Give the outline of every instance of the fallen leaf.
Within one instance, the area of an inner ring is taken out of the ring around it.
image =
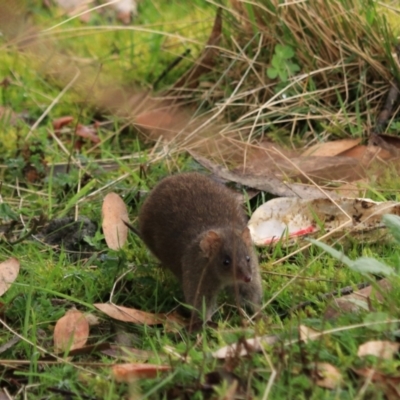
[[[96,143],[100,143],[101,139],[97,136],[97,132],[95,128],[94,127],[86,126],[79,124],[78,125],[76,129],[76,135],[82,138],[89,139],[91,142]]]
[[[74,119],[74,117],[70,116],[63,116],[65,117],[60,117],[56,119],[54,119],[52,123],[54,131],[58,131],[62,129],[65,126],[71,123]]]
[[[244,157],[243,164],[233,169],[233,172],[241,175],[264,178],[269,178],[273,177],[283,181],[289,179],[294,179],[306,183],[310,183],[309,177],[316,183],[323,183],[334,180],[347,181],[351,181],[359,179],[366,174],[359,161],[349,157],[338,156],[334,157],[319,155],[318,156],[310,155],[304,156],[293,150],[284,149],[271,143],[261,143],[257,146],[252,146],[245,151],[246,157]]]
[[[154,110],[146,111],[136,116],[135,121],[136,124],[144,128],[151,129],[158,129],[167,127],[171,125],[173,121],[173,113],[165,111],[158,110]]]
[[[129,219],[127,208],[120,196],[112,192],[105,196],[103,201],[102,212],[103,220],[102,227],[106,242],[110,249],[117,250],[121,248],[127,240],[128,234],[128,228],[123,221],[128,221]]]
[[[398,136],[389,135],[385,134],[371,134],[369,140],[369,145],[377,146],[388,152],[394,157],[399,158],[400,156],[400,140]]]
[[[18,276],[20,268],[20,262],[15,258],[10,258],[0,263],[0,296],[2,295],[7,291]]]
[[[400,397],[400,391],[399,387],[400,383],[400,376],[392,375],[370,368],[365,368],[361,369],[352,369],[357,375],[362,377],[369,385],[372,381],[385,395],[387,400],[398,400]]]
[[[306,343],[310,340],[314,340],[320,337],[321,336],[321,332],[315,330],[304,325],[301,325],[297,328],[299,329],[299,333],[300,339]]]
[[[294,197],[302,199],[312,199],[319,198],[324,195],[318,188],[302,184],[283,182],[275,177],[270,176],[262,177],[256,177],[243,174],[235,173],[221,166],[216,164],[204,157],[192,151],[190,151],[191,156],[204,167],[214,173],[218,177],[228,181],[238,183],[245,186],[267,192],[282,197]],[[338,198],[335,194],[331,193],[331,198]]]
[[[290,162],[286,161],[282,161],[277,165],[280,167],[281,173],[275,175],[279,178],[284,179],[289,178],[299,180],[305,183],[309,183],[309,177],[318,184],[321,184],[326,182],[339,180],[348,182],[364,178],[365,172],[358,160],[348,157],[341,156],[331,157],[317,157],[311,156],[309,157],[300,157],[291,159]]]
[[[243,356],[247,355],[251,352],[257,352],[261,351],[262,346],[268,345],[272,345],[279,340],[278,336],[272,335],[267,336],[263,336],[244,340],[242,342],[232,344],[224,347],[212,353],[213,357],[219,359],[229,358],[237,356]]]
[[[372,355],[373,356],[384,359],[392,359],[394,355],[399,351],[400,343],[393,342],[387,341],[369,341],[359,346],[357,355],[360,357]]]
[[[329,363],[318,362],[313,364],[312,371],[313,380],[317,386],[328,389],[334,389],[340,386],[342,382],[343,378],[341,374],[337,368]]]
[[[355,291],[352,293],[332,300],[328,306],[323,316],[328,319],[336,318],[345,313],[355,313],[361,310],[369,310],[369,298],[376,298],[377,301],[381,302],[383,301],[383,297],[379,291],[374,288],[374,286],[370,285],[362,289]],[[377,281],[376,285],[381,288],[380,290],[385,293],[389,293],[392,289],[392,285],[387,278]]]
[[[124,364],[119,364],[112,366],[112,372],[114,377],[117,382],[125,382],[129,383],[140,378],[153,378],[157,377],[160,372],[167,371],[171,369],[171,367],[164,365],[144,364],[136,363],[138,364],[130,363]]]
[[[358,145],[342,153],[342,156],[350,157],[358,160],[362,160],[367,154],[367,146],[363,145]]]
[[[63,351],[72,350],[82,348],[86,344],[89,334],[89,325],[83,313],[77,310],[73,309],[68,311],[64,316],[57,321],[54,331],[54,345],[56,353]]]
[[[155,325],[161,324],[172,323],[181,324],[181,322],[175,315],[161,314],[155,314],[146,312],[139,310],[111,304],[107,303],[98,303],[93,305],[110,317],[117,320],[125,322],[129,322],[138,324]]]
[[[342,154],[342,153],[351,149],[358,145],[361,141],[361,138],[354,139],[345,139],[320,143],[318,143],[306,149],[302,154],[303,157],[311,156],[326,157],[333,157]]]

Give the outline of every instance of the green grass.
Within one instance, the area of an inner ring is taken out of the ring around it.
[[[168,64],[190,47],[191,54],[160,82],[159,95],[173,84],[201,53],[215,18],[215,5],[199,0],[188,2],[142,0],[136,22],[127,28],[107,15],[94,15],[87,25],[75,19],[59,26],[65,19],[55,8],[47,9],[40,5],[28,5],[30,22],[52,34],[48,52],[21,51],[2,37],[0,44],[0,82],[7,77],[11,84],[0,86],[0,104],[26,116],[14,126],[0,120],[1,229],[14,225],[10,237],[1,236],[0,261],[16,256],[21,262],[20,276],[2,298],[0,348],[0,386],[19,399],[25,391],[27,399],[67,399],[60,390],[73,393],[76,399],[92,398],[105,399],[136,398],[222,398],[232,388],[225,378],[210,395],[205,384],[211,372],[223,370],[226,377],[233,373],[240,377],[238,392],[244,398],[299,399],[323,399],[384,398],[385,388],[373,381],[367,386],[353,371],[362,368],[376,368],[388,377],[396,375],[400,361],[357,357],[358,345],[370,340],[398,340],[398,330],[392,323],[377,327],[369,323],[383,315],[397,319],[400,303],[398,278],[392,278],[393,290],[381,303],[372,298],[369,310],[341,314],[334,321],[324,318],[326,303],[317,296],[359,283],[367,279],[314,246],[291,255],[297,248],[277,247],[259,250],[266,308],[260,321],[248,322],[222,297],[214,320],[219,326],[205,328],[197,334],[168,332],[164,327],[141,326],[114,321],[97,312],[92,304],[108,301],[116,279],[132,268],[115,286],[114,303],[151,312],[168,312],[184,301],[181,289],[172,276],[160,268],[139,239],[132,234],[121,252],[107,250],[101,227],[101,208],[104,195],[111,190],[123,196],[133,221],[147,192],[163,177],[177,171],[204,170],[180,148],[158,146],[143,137],[124,116],[100,108],[97,95],[107,86],[126,88],[128,93],[150,89]],[[245,142],[254,126],[252,141],[265,138],[289,146],[330,139],[360,136],[385,97],[388,81],[395,72],[388,54],[393,34],[384,32],[384,23],[371,2],[364,2],[365,13],[354,18],[354,27],[347,24],[353,14],[344,14],[340,34],[343,42],[360,32],[372,42],[359,59],[348,49],[341,55],[335,41],[308,47],[315,36],[306,15],[296,20],[303,8],[284,11],[269,0],[244,3],[249,25],[240,23],[226,10],[219,56],[211,72],[201,77],[200,87],[191,93],[192,115],[205,111],[214,116],[225,99],[232,99],[222,113],[222,127]],[[56,322],[73,306],[100,319],[100,324],[91,327],[89,344],[115,343],[123,337],[130,347],[153,352],[148,363],[171,365],[171,371],[152,379],[141,379],[129,385],[112,380],[109,366],[119,361],[97,351],[52,365],[43,358],[53,352],[53,332]],[[9,244],[27,233],[35,223],[71,215],[76,212],[98,223],[95,236],[89,239],[93,256],[80,258],[29,237],[19,243]],[[398,246],[391,243],[367,243],[351,238],[335,246],[353,260],[366,255],[396,268],[399,262]],[[226,345],[257,335],[278,335],[283,341],[260,352],[223,361],[214,359],[211,353]],[[293,70],[284,80],[267,78],[267,68],[278,43],[292,48],[295,54],[290,58],[310,79],[293,82],[298,77]],[[400,182],[396,167],[389,167],[369,186],[366,196],[376,200],[399,200]],[[337,367],[344,378],[340,388],[328,390],[318,386],[313,371],[316,362],[327,362]],[[86,126],[97,120],[106,123],[98,130],[102,142],[96,147],[86,141],[80,151],[74,150],[73,128],[77,121]],[[75,86],[65,92],[26,141],[30,128],[72,79],[71,65],[78,65],[83,71]],[[331,332],[314,341],[298,343],[298,325]],[[74,167],[67,174],[45,167],[54,163],[67,163],[71,156],[89,164],[84,171]],[[67,115],[76,119],[56,141],[52,125],[53,119]],[[342,0],[330,11],[351,10],[353,2]],[[97,165],[103,160],[114,161],[118,167],[108,172]],[[33,166],[40,175],[36,181],[29,181],[26,167]],[[313,304],[286,316],[291,308],[307,300]],[[325,72],[318,52],[331,51]],[[20,340],[9,348],[1,348],[17,334]],[[231,147],[221,156],[229,165]],[[7,367],[4,360],[27,362]],[[363,78],[367,76],[376,78],[376,86]],[[249,214],[258,205],[248,202]],[[317,12],[311,1],[309,12]],[[399,121],[395,113],[391,127]],[[357,50],[367,44],[356,42]],[[342,70],[334,67],[341,60]]]

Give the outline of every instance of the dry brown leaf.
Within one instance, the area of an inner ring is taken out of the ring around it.
[[[400,140],[398,136],[394,136],[385,134],[371,134],[369,140],[369,145],[376,146],[377,146],[391,154],[393,158],[394,157],[399,158],[400,156]]]
[[[123,221],[128,221],[129,219],[127,208],[121,197],[115,193],[111,192],[105,196],[103,203],[102,210],[103,221],[102,226],[106,242],[110,249],[117,250],[121,248],[126,242],[128,235],[128,228]]]
[[[387,341],[369,341],[359,346],[357,355],[360,357],[372,355],[373,356],[384,359],[392,359],[394,355],[399,351],[400,343],[393,342]]]
[[[297,151],[283,149],[271,143],[266,142],[258,144],[260,146],[253,146],[245,151],[246,157],[243,164],[233,169],[233,172],[243,175],[248,176],[268,178],[272,177],[284,180],[289,178],[299,180],[305,183],[309,183],[309,177],[318,183],[322,181],[333,180],[350,181],[361,177],[365,174],[358,160],[353,159],[349,157],[335,156],[337,157],[307,155],[309,156],[300,156]]]
[[[135,119],[136,124],[144,128],[151,129],[157,129],[164,128],[171,125],[173,120],[173,114],[167,111],[155,110],[151,110],[142,113],[138,115]]]
[[[244,186],[268,192],[281,197],[297,197],[303,199],[310,199],[321,198],[323,195],[319,189],[315,187],[302,184],[283,182],[275,177],[269,176],[260,177],[237,173],[227,170],[226,168],[216,164],[204,157],[192,151],[190,153],[194,159],[217,176],[225,180],[238,183]],[[337,196],[332,193],[330,197],[337,198]]]
[[[305,150],[302,154],[303,157],[311,156],[328,157],[333,157],[342,154],[342,153],[351,149],[358,145],[361,141],[361,138],[354,139],[345,139],[334,141],[327,142],[323,143],[319,143]]]
[[[82,348],[86,344],[89,334],[89,325],[83,313],[75,309],[73,309],[68,311],[64,316],[57,321],[54,331],[54,345],[56,353],[68,350],[72,350]]]
[[[300,339],[304,341],[305,343],[309,341],[310,340],[314,340],[320,337],[321,336],[321,332],[318,331],[308,327],[304,325],[301,325],[297,328],[299,329],[299,333]]]
[[[336,318],[344,313],[353,313],[358,312],[363,309],[365,310],[369,310],[369,300],[371,297],[377,299],[377,301],[382,302],[383,298],[380,292],[370,285],[362,289],[348,295],[343,296],[339,298],[333,299],[331,303],[327,308],[324,314],[325,318],[331,319],[332,318]],[[387,293],[392,290],[392,286],[388,279],[382,279],[376,283],[381,289],[382,292]]]
[[[332,157],[315,157],[311,156],[307,157],[292,158],[290,163],[286,161],[282,162],[279,164],[281,171],[277,176],[282,178],[289,177],[293,179],[297,179],[305,183],[310,183],[309,178],[318,183],[335,180],[348,181],[356,180],[362,178],[365,174],[359,162],[353,158],[340,156]]]
[[[139,310],[111,304],[107,303],[98,303],[94,305],[95,307],[106,314],[111,318],[125,322],[129,322],[138,324],[155,325],[167,323],[174,323],[181,324],[181,322],[175,315],[159,314],[155,314],[146,312]]]
[[[171,369],[171,367],[164,365],[143,364],[137,363],[138,364],[130,363],[120,364],[112,366],[112,372],[114,377],[116,381],[121,382],[126,382],[128,383],[141,378],[153,378],[157,377],[160,372],[167,371]]]
[[[367,146],[363,145],[358,145],[346,151],[341,154],[343,156],[350,157],[358,160],[362,160],[366,155],[367,151]]]
[[[64,116],[53,120],[52,122],[53,128],[55,131],[59,131],[60,130],[65,126],[71,123],[74,119],[74,117],[70,116]]]
[[[190,120],[190,116],[182,109],[178,107],[161,105],[162,109],[156,108],[144,111],[136,116],[135,120],[135,124],[151,140],[156,140],[161,136],[164,140],[169,141],[173,140],[176,137],[177,133],[184,129],[188,124]],[[148,99],[149,107],[152,106],[151,101]]]
[[[384,392],[386,400],[398,400],[400,397],[400,391],[399,387],[400,383],[400,376],[395,376],[370,368],[362,368],[360,369],[352,369],[355,373],[363,378],[368,382],[372,382],[379,388]]]
[[[96,143],[100,143],[101,139],[98,137],[97,132],[95,128],[91,126],[86,126],[79,124],[76,128],[76,135],[82,138],[88,139],[92,142],[98,144]]]
[[[313,365],[312,372],[315,384],[321,387],[328,389],[334,389],[340,386],[343,378],[339,370],[334,366],[328,363],[318,362]]]
[[[15,258],[10,258],[0,263],[0,296],[4,294],[15,280],[18,276],[20,268],[20,262]]]

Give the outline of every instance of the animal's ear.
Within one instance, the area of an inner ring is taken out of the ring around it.
[[[242,238],[246,245],[251,246],[252,246],[252,241],[250,231],[248,227],[246,227],[242,232]]]
[[[211,257],[213,253],[215,253],[219,248],[221,246],[222,240],[220,236],[216,231],[210,230],[204,236],[201,240],[200,243],[200,247],[202,251],[206,256],[207,257]]]

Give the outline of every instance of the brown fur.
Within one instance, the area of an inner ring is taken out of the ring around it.
[[[144,242],[165,267],[169,268],[181,282],[186,302],[201,312],[204,298],[207,320],[211,318],[218,293],[225,288],[229,288],[232,293],[239,295],[239,300],[250,305],[254,311],[258,310],[262,299],[261,280],[257,258],[246,222],[245,214],[232,192],[224,186],[199,173],[183,173],[163,179],[152,191],[142,206],[139,216],[139,233]]]

